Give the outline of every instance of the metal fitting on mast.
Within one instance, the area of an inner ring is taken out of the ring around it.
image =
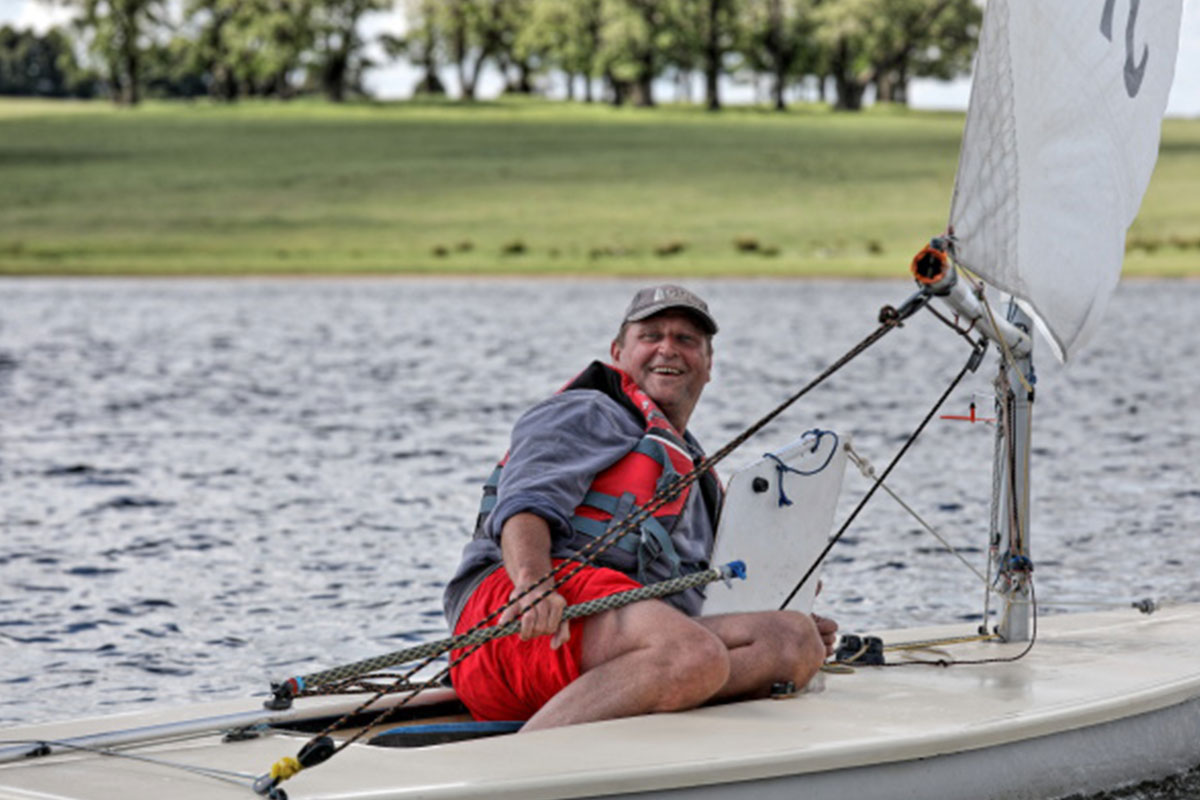
[[[948,239],[936,237],[913,258],[910,269],[917,283],[932,295],[939,297],[951,307],[958,316],[990,339],[1007,348],[1014,358],[1026,357],[1032,350],[1032,341],[1029,334],[1004,319],[995,319],[988,313],[976,291],[969,283],[958,279],[958,272],[950,255],[952,247]]]

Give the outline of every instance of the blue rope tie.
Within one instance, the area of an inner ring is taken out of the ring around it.
[[[815,428],[804,433],[801,438],[814,436],[813,446],[809,452],[814,453],[818,452],[823,438],[830,435],[833,439],[833,445],[830,449],[829,454],[821,465],[811,470],[800,470],[792,467],[783,462],[776,454],[766,452],[763,456],[775,462],[778,480],[779,492],[778,504],[780,507],[793,505],[792,501],[788,498],[784,490],[784,477],[788,472],[803,476],[810,476],[815,475],[827,468],[838,448],[839,438],[835,432]]]

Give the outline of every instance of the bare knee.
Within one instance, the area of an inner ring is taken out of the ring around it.
[[[654,711],[677,711],[696,707],[707,701],[724,686],[730,675],[730,660],[728,651],[720,638],[701,626],[690,623],[664,636],[656,643],[657,661],[662,677],[662,693],[656,698]]]
[[[819,669],[825,658],[825,649],[816,625],[810,615],[792,611],[776,611],[766,615],[766,622],[769,627],[767,634],[772,644],[772,648],[779,656],[778,669],[781,680],[792,680],[799,686],[806,684]]]

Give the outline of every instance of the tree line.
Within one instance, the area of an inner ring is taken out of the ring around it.
[[[420,71],[416,94],[448,96],[447,77],[453,75],[454,96],[467,102],[478,98],[481,79],[489,67],[503,78],[506,93],[541,93],[553,79],[570,100],[654,106],[664,78],[686,88],[702,75],[703,101],[709,109],[721,109],[722,76],[740,77],[768,85],[772,106],[783,110],[789,89],[806,81],[820,99],[841,109],[858,110],[871,86],[880,100],[905,103],[910,80],[920,77],[949,79],[967,72],[976,43],[982,12],[975,0],[184,0],[66,0],[79,14],[70,31],[54,30],[42,36],[0,28],[0,93],[89,96],[107,94],[120,104],[135,105],[145,96],[210,97],[222,101],[265,96],[285,98],[317,92],[336,102],[365,93],[363,76],[373,63],[361,29],[364,16],[401,2],[406,24],[405,35],[381,35],[378,50],[388,59],[406,59]]]

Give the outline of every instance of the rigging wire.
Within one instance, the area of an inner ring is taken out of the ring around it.
[[[45,748],[55,747],[109,757],[133,760],[185,771],[234,784],[242,788],[250,788],[257,777],[254,774],[178,762],[146,755],[103,747],[83,745],[66,740],[44,739],[0,740],[0,744],[9,745],[33,745]],[[210,736],[212,734],[204,733],[176,737],[155,742],[160,744]]]
[[[914,509],[886,484],[881,482],[881,488],[890,496],[919,524],[936,539],[986,586],[989,584],[989,579],[965,558],[960,552]],[[869,460],[856,451],[849,441],[844,446],[848,456],[858,468],[863,476],[870,480],[874,480],[876,476],[876,470]]]

